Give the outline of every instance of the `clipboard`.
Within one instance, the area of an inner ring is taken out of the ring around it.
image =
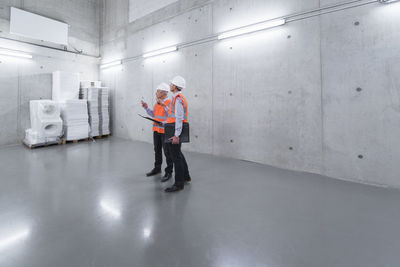
[[[158,121],[149,117],[143,116],[139,114],[138,113],[139,116],[145,119],[149,120],[158,124],[162,125],[163,124]]]
[[[180,141],[180,143],[190,143],[190,130],[189,123],[184,122],[182,125],[182,131],[180,137],[179,135]],[[168,139],[175,135],[175,123],[167,123],[165,126],[165,143],[171,143],[172,141]]]

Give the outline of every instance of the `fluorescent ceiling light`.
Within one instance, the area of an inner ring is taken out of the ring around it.
[[[400,1],[398,0],[379,0],[380,3],[390,3]]]
[[[11,57],[26,58],[30,59],[34,57],[33,56],[29,54],[22,52],[10,50],[4,50],[0,49],[0,55],[11,56]]]
[[[146,58],[155,56],[171,52],[177,51],[177,46],[173,46],[171,47],[170,47],[154,51],[150,52],[144,54],[143,57]]]
[[[123,64],[122,63],[122,61],[120,60],[116,61],[115,61],[108,63],[100,65],[100,68],[103,69],[109,68]]]
[[[30,232],[29,229],[25,229],[21,231],[14,234],[3,239],[0,239],[0,249],[1,249],[14,245],[19,242],[25,239],[29,236]]]
[[[219,35],[218,38],[220,40],[228,38],[245,34],[259,31],[279,26],[283,25],[287,22],[286,21],[285,19],[279,19],[281,20],[276,20],[259,23],[229,31],[226,32]]]

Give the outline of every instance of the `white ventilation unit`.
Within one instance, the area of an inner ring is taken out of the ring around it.
[[[11,7],[10,26],[10,33],[21,36],[39,40],[63,45],[68,46],[68,24],[51,19],[32,13],[22,10],[17,8]]]

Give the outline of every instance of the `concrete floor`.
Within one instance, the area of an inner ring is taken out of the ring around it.
[[[0,266],[61,267],[183,266],[237,266],[324,267],[342,266],[357,267],[398,266],[400,261],[400,192],[340,181],[317,175],[289,171],[252,163],[200,154],[186,153],[194,182],[179,194],[166,194],[157,178],[145,178],[144,173],[152,168],[152,145],[113,138],[93,143],[83,143],[32,150],[19,146],[0,149],[1,180],[0,187]]]

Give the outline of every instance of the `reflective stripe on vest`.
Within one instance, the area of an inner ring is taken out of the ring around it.
[[[177,98],[180,98],[183,104],[184,112],[184,118],[183,122],[188,122],[188,104],[184,96],[180,93],[174,98],[174,100],[170,102],[169,106],[169,110],[168,114],[167,123],[174,123],[176,122],[175,109],[175,105]]]
[[[160,105],[156,103],[154,106],[153,111],[154,115],[154,119],[160,122],[165,122],[167,119],[167,115],[163,107]],[[165,131],[164,126],[159,125],[155,123],[153,125],[153,131],[160,133],[165,133]],[[169,105],[171,101],[172,100],[168,99],[164,102],[168,107]]]
[[[153,126],[153,131],[156,132],[163,134],[165,133],[165,129],[164,126]]]

